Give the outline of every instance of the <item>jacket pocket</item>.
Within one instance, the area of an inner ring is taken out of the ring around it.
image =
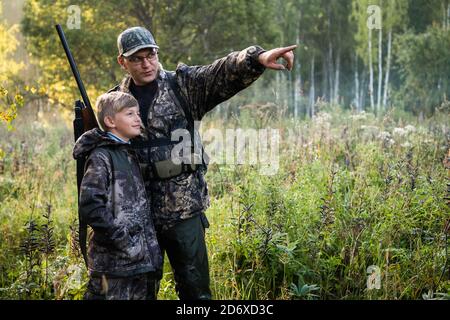
[[[129,243],[118,250],[118,254],[119,258],[123,261],[123,265],[125,266],[137,263],[144,259],[146,250],[145,252],[144,238],[142,234],[137,234],[137,235],[129,237]]]

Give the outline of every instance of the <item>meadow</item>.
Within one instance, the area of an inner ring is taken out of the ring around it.
[[[448,299],[450,295],[450,273],[448,259],[449,210],[446,202],[448,170],[449,115],[438,110],[433,117],[421,119],[394,109],[378,117],[368,113],[355,113],[338,107],[322,106],[313,119],[291,119],[269,109],[260,109],[264,114],[255,117],[254,105],[223,121],[220,112],[215,112],[204,121],[203,128],[276,128],[280,133],[279,169],[275,175],[261,175],[258,165],[210,165],[206,176],[212,204],[207,213],[211,226],[207,232],[212,292],[215,299]],[[69,117],[44,107],[38,112],[24,108],[14,123],[12,131],[0,125],[0,277],[0,299],[81,299],[86,285],[87,275],[77,242],[77,214],[75,162],[72,158],[73,134]],[[158,299],[176,299],[173,279],[167,260]]]

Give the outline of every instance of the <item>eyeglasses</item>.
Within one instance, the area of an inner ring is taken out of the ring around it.
[[[150,61],[154,61],[157,57],[158,50],[153,50],[151,51],[150,51],[148,55],[144,56],[140,56],[134,55],[126,58],[128,61],[134,64],[142,64],[145,60]]]

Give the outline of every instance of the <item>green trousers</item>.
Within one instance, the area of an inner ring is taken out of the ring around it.
[[[163,255],[166,252],[173,271],[176,285],[176,290],[180,300],[210,300],[211,298],[208,258],[205,240],[205,230],[208,226],[207,220],[203,213],[201,215],[191,218],[179,223],[168,230],[157,232],[159,244]]]

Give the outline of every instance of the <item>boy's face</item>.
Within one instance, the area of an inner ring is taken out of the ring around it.
[[[105,123],[108,127],[110,132],[114,134],[122,139],[126,141],[137,136],[141,134],[141,120],[138,106],[126,108],[121,111],[117,113],[112,117],[105,117]]]

